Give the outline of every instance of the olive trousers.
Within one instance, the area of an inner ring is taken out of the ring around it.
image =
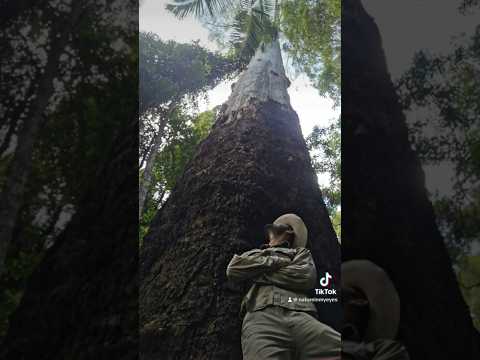
[[[306,312],[290,310],[279,306],[271,306],[252,312],[247,312],[243,320],[241,341],[242,341],[243,360],[328,360],[341,359],[341,334],[317,320],[313,315]]]

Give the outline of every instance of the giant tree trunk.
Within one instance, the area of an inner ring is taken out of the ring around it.
[[[413,360],[428,360],[479,359],[479,338],[472,325],[468,310],[462,297],[441,235],[436,225],[433,209],[426,192],[424,176],[419,160],[409,144],[405,120],[388,73],[377,26],[372,19],[364,10],[359,0],[347,0],[343,2],[342,17],[342,200],[342,259],[368,258],[387,270],[399,292],[401,300],[401,321],[399,337],[405,342]]]
[[[239,79],[228,102],[223,107],[210,134],[201,144],[170,196],[153,221],[141,252],[141,291],[140,295],[141,351],[144,360],[169,359],[241,359],[239,310],[241,300],[247,289],[228,284],[225,273],[227,264],[233,255],[258,246],[263,242],[263,225],[270,222],[283,213],[295,212],[303,218],[309,229],[310,246],[320,274],[328,270],[338,279],[340,256],[338,243],[323,201],[300,128],[298,118],[290,105],[287,92],[288,80],[285,76],[278,41],[258,50],[247,70]],[[323,312],[332,314],[338,310],[338,305],[324,305]]]
[[[119,122],[119,127],[123,127],[112,149],[107,163],[99,167],[98,173],[94,174],[90,189],[84,199],[79,202],[78,210],[67,227],[47,252],[30,279],[20,304],[11,318],[7,335],[0,347],[0,358],[7,360],[71,360],[110,359],[133,360],[138,358],[137,336],[138,332],[138,260],[137,256],[138,246],[137,196],[135,191],[138,187],[138,138],[132,135],[138,131],[138,122],[127,127]]]

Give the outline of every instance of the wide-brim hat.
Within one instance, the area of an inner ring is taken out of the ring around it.
[[[351,287],[356,288],[362,291],[368,299],[370,310],[370,314],[365,337],[365,341],[371,341],[377,339],[394,339],[397,335],[400,319],[400,301],[398,293],[389,277],[384,270],[369,260],[352,260],[342,263],[341,270],[341,277],[342,287]]]
[[[282,234],[286,232],[290,232],[293,233],[293,228],[289,225],[281,223],[276,223],[278,224],[269,224],[265,225],[265,231],[268,235],[269,232],[273,232],[273,233],[278,235]]]
[[[277,218],[273,223],[273,225],[282,224],[289,225],[293,230],[295,236],[292,245],[293,248],[306,247],[308,238],[308,231],[306,226],[302,219],[298,215],[290,213],[291,214],[285,214]]]

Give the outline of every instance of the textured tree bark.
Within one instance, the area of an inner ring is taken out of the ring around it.
[[[373,20],[364,10],[359,0],[347,0],[342,2],[342,239],[342,260],[357,258],[367,258],[387,270],[399,292],[401,300],[401,321],[399,337],[404,341],[413,360],[480,359],[478,334],[473,327],[467,308],[460,293],[442,237],[436,225],[433,209],[426,193],[424,175],[419,161],[408,140],[406,122],[389,76],[378,30]]]
[[[297,115],[290,106],[286,87],[288,83],[284,73],[279,47],[276,42],[258,51],[246,71],[239,79],[228,102],[224,105],[209,136],[203,141],[170,196],[153,221],[141,252],[141,286],[140,295],[141,351],[142,359],[241,359],[239,310],[241,300],[248,287],[229,284],[225,276],[226,267],[232,255],[263,244],[263,226],[285,212],[295,212],[303,218],[309,230],[310,245],[320,275],[329,270],[338,280],[340,260],[339,245],[327,213],[301,132]],[[325,305],[320,309],[338,322],[338,305]]]
[[[20,304],[11,318],[8,333],[0,349],[0,358],[8,360],[43,360],[138,359],[138,256],[138,243],[137,196],[135,191],[138,187],[138,138],[131,135],[138,132],[138,122],[123,127],[112,149],[108,163],[99,166],[99,172],[92,178],[91,189],[78,205],[78,210],[67,227],[47,252],[30,279]]]

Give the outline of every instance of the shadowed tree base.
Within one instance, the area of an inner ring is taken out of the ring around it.
[[[140,296],[141,336],[141,352],[143,360],[166,359],[241,359],[240,334],[241,320],[238,315],[242,298],[249,286],[237,286],[227,283],[225,272],[227,264],[233,255],[258,246],[264,242],[263,226],[285,212],[295,212],[303,218],[309,230],[310,245],[320,275],[329,270],[337,280],[340,261],[340,249],[320,192],[295,112],[289,106],[269,101],[261,104],[253,102],[231,116],[220,115],[210,134],[200,147],[164,206],[156,216],[145,239],[141,259],[141,292]],[[338,305],[322,305],[323,321],[339,323]]]
[[[401,313],[400,338],[406,345],[413,360],[479,359],[480,338],[472,324],[467,307],[462,297],[441,235],[438,230],[432,206],[427,196],[423,171],[416,155],[410,148],[405,120],[391,81],[387,69],[378,29],[372,18],[364,11],[359,0],[347,0],[342,3],[342,239],[342,259],[367,258],[384,268],[393,280],[401,299]]]

